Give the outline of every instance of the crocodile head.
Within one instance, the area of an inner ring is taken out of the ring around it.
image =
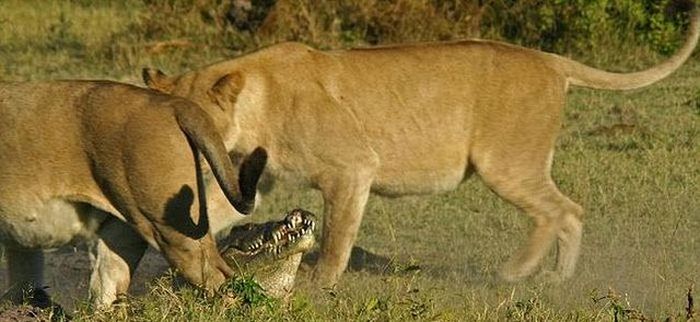
[[[272,221],[260,224],[248,224],[234,227],[229,234],[219,245],[224,245],[221,251],[222,256],[229,266],[240,274],[249,275],[258,282],[268,295],[278,298],[286,298],[292,291],[296,274],[303,254],[311,249],[314,245],[315,241],[313,233],[315,226],[315,219],[313,214],[300,208],[290,211],[281,221]]]

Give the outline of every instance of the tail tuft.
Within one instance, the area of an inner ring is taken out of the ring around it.
[[[257,185],[260,178],[266,165],[268,157],[267,151],[261,147],[257,147],[252,153],[245,158],[240,167],[239,174],[239,182],[238,182],[242,200],[251,201],[251,203],[244,206],[251,210],[254,206]]]

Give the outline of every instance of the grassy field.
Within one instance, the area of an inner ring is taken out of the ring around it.
[[[450,193],[394,199],[371,197],[356,245],[369,254],[345,275],[336,290],[318,290],[310,283],[308,269],[300,271],[297,292],[288,305],[266,300],[248,302],[201,298],[194,290],[172,290],[165,278],[155,281],[146,295],[134,297],[110,312],[94,313],[78,304],[75,320],[206,321],[231,319],[280,320],[428,320],[451,321],[494,320],[601,320],[651,318],[685,320],[688,289],[700,281],[700,63],[696,54],[678,73],[649,88],[628,92],[612,92],[572,89],[566,108],[566,116],[557,146],[552,174],[562,190],[586,209],[582,251],[575,278],[557,285],[540,282],[536,278],[512,285],[498,280],[494,275],[499,266],[525,238],[531,224],[528,218],[493,194],[475,176]],[[223,33],[209,24],[199,24],[185,8],[174,5],[156,8],[135,0],[116,5],[104,0],[88,6],[89,1],[37,1],[1,0],[0,5],[0,80],[18,80],[72,78],[104,78],[139,83],[140,67],[155,66],[174,74],[275,41],[232,31]],[[253,220],[260,222],[297,206],[321,213],[322,203],[319,193],[283,185],[265,197]],[[659,59],[652,56],[633,57],[627,64],[602,66],[618,70]],[[373,258],[373,254],[392,261],[391,266]],[[181,20],[166,17],[175,14],[186,15]]]

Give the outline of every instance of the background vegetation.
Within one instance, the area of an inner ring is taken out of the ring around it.
[[[685,318],[695,310],[687,304],[688,289],[700,280],[700,204],[699,199],[700,67],[697,56],[670,78],[645,90],[619,93],[573,89],[555,156],[554,175],[562,189],[587,210],[582,254],[575,279],[556,286],[533,279],[519,284],[505,284],[494,277],[495,270],[525,237],[531,222],[488,190],[475,178],[447,194],[396,199],[370,198],[359,239],[355,269],[345,275],[338,289],[318,291],[310,284],[307,270],[300,271],[299,288],[289,305],[263,300],[204,299],[192,290],[172,291],[166,277],[112,312],[94,314],[78,302],[76,320],[126,320],[147,321],[244,319],[281,320],[609,320],[616,318]],[[300,40],[322,49],[415,41],[446,40],[477,36],[505,40],[566,55],[606,69],[625,71],[655,64],[678,46],[685,20],[679,13],[685,1],[586,0],[462,0],[303,0],[253,1],[253,11],[244,14],[233,10],[229,0],[98,0],[46,1],[0,0],[0,80],[75,78],[109,78],[138,84],[141,67],[155,66],[171,73],[178,73],[284,40]],[[261,221],[300,205],[320,214],[321,198],[316,192],[302,192],[291,186],[281,186],[265,199],[254,220]],[[61,290],[61,276],[55,277],[54,294],[70,306],[73,299]],[[375,260],[374,253],[392,261]]]
[[[2,12],[0,19],[0,74],[5,79],[73,77],[128,78],[135,80],[139,69],[145,65],[157,65],[173,71],[179,71],[285,40],[298,40],[323,49],[414,41],[448,40],[470,37],[481,37],[504,40],[576,57],[587,62],[619,69],[641,67],[676,48],[685,18],[680,13],[690,0],[598,0],[594,1],[584,0],[364,0],[251,0],[254,8],[245,14],[231,5],[239,0],[131,0],[119,1],[97,0],[39,1],[2,0],[0,4]]]

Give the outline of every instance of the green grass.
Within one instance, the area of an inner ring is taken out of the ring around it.
[[[206,298],[192,290],[172,290],[167,277],[155,281],[148,294],[130,299],[110,312],[96,314],[81,305],[75,315],[76,321],[117,320],[150,321],[281,320],[325,321],[330,320],[436,320],[445,321],[498,320],[613,320],[615,316],[633,319],[637,313],[654,319],[684,319],[688,288],[700,281],[700,90],[700,62],[696,56],[676,74],[650,88],[623,93],[572,89],[566,108],[566,116],[556,152],[553,173],[562,190],[586,209],[582,251],[575,277],[556,286],[533,279],[517,284],[502,283],[494,275],[500,264],[523,242],[530,227],[529,219],[486,189],[476,176],[454,191],[440,195],[407,197],[398,199],[370,198],[356,246],[394,260],[396,267],[346,272],[337,290],[317,290],[310,281],[307,269],[300,272],[297,291],[288,305],[270,300],[251,303],[231,298]],[[197,14],[179,6],[149,5],[132,0],[126,5],[102,1],[92,6],[80,5],[89,1],[36,1],[2,0],[0,8],[0,80],[75,78],[106,78],[139,83],[140,66],[154,66],[176,73],[237,54],[269,41],[248,34],[224,31],[200,22]],[[318,193],[283,185],[264,198],[255,220],[260,221],[298,206],[321,214],[322,202]],[[153,45],[171,40],[186,40],[189,44],[153,51]],[[645,56],[629,59],[633,61],[653,59]],[[239,288],[251,290],[244,282]],[[182,14],[180,20],[168,16]],[[553,264],[551,255],[545,265]]]

